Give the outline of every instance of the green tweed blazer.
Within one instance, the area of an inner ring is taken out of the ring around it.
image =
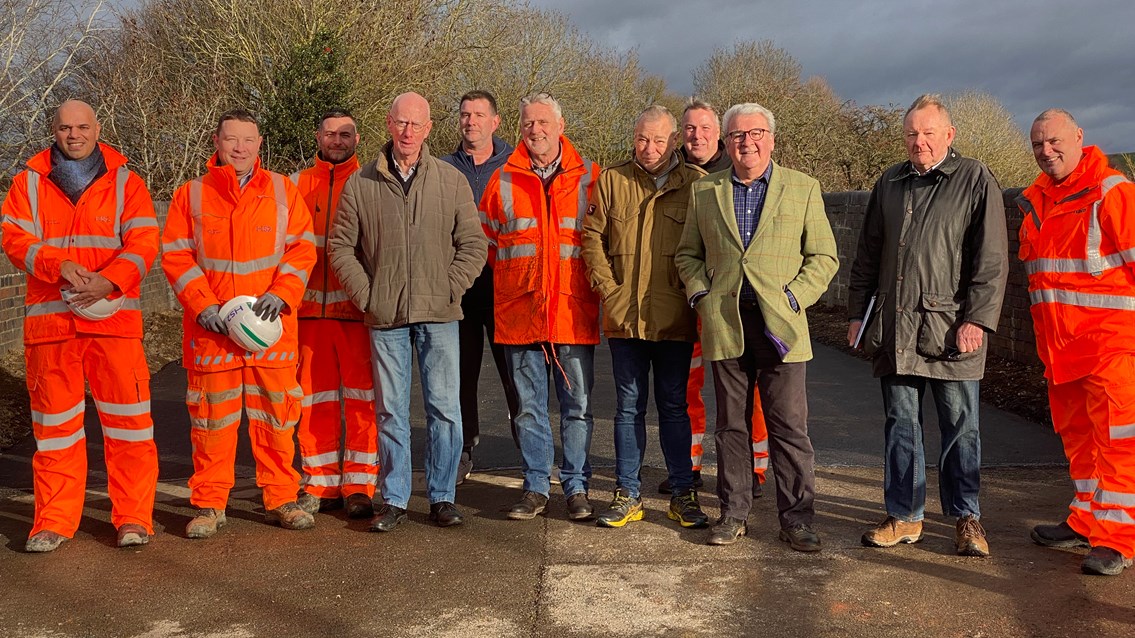
[[[693,184],[683,235],[675,254],[675,263],[689,300],[707,291],[695,306],[702,322],[701,336],[704,359],[714,361],[741,357],[745,347],[739,310],[739,296],[743,275],[754,288],[769,333],[781,342],[783,362],[802,362],[813,358],[805,309],[815,303],[826,290],[838,267],[836,244],[824,207],[819,182],[806,174],[774,164],[764,205],[756,231],[747,250],[742,246],[733,206],[731,169],[708,175]],[[800,311],[793,310],[787,291],[796,299]]]

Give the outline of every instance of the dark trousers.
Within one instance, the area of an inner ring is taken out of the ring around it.
[[[814,470],[814,453],[807,429],[806,363],[782,363],[776,350],[765,334],[765,325],[759,310],[746,304],[741,309],[745,348],[741,358],[713,362],[717,417],[714,437],[718,463],[717,491],[720,501],[722,515],[745,520],[752,506],[752,461],[751,416],[753,412],[753,388],[755,384],[759,390],[769,437],[770,458],[776,475],[776,494],[780,526],[785,528],[800,524],[811,524],[814,516],[815,479]]]
[[[494,324],[492,307],[466,308],[463,319],[459,321],[460,362],[460,404],[463,428],[464,450],[470,453],[479,441],[479,399],[478,387],[486,335],[489,341],[490,348],[504,391],[513,438],[518,448],[515,419],[519,411],[519,402],[515,385],[509,374],[503,347],[493,342]]]

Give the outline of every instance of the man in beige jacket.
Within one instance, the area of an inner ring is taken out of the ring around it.
[[[705,174],[700,169],[684,163],[676,152],[677,120],[665,107],[654,105],[642,111],[634,126],[634,158],[602,171],[584,222],[582,253],[592,287],[600,294],[605,308],[603,326],[612,355],[617,405],[614,421],[617,485],[610,507],[597,516],[597,525],[616,528],[643,518],[640,470],[646,447],[646,413],[650,372],[653,367],[655,400],[659,416],[659,436],[673,493],[668,516],[684,527],[704,527],[708,519],[699,507],[693,479],[690,451],[691,430],[685,394],[693,347],[697,337],[696,316],[686,299],[672,259],[684,226],[691,184]]]
[[[379,157],[351,176],[343,188],[336,218],[328,239],[329,262],[355,305],[364,312],[370,335],[380,459],[379,485],[384,503],[371,523],[371,531],[391,531],[405,519],[411,488],[409,399],[412,355],[417,352],[427,418],[426,478],[431,520],[443,528],[464,522],[454,503],[458,464],[462,448],[462,425],[458,399],[459,373],[458,321],[462,316],[460,299],[485,264],[488,243],[480,228],[476,206],[467,180],[456,168],[430,155],[425,142],[432,126],[428,101],[416,93],[406,93],[396,97],[385,120],[391,138]]]

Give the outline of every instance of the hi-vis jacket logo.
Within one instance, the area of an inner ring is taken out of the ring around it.
[[[95,216],[95,221],[99,222],[100,223],[110,223],[113,219],[109,216]]]
[[[254,228],[258,232],[263,232],[268,233],[273,232],[273,227],[266,225],[259,225]]]

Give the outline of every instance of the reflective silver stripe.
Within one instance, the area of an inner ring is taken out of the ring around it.
[[[233,400],[241,396],[241,387],[231,389],[207,393],[204,394],[205,401],[210,404],[217,404]],[[202,400],[202,392],[191,389],[187,391],[186,398],[187,403],[196,404]]]
[[[769,453],[769,445],[767,439],[766,440],[752,443],[752,450],[754,454],[759,453]]]
[[[27,305],[25,309],[25,316],[40,316],[44,315],[69,312],[69,308],[65,302],[61,301],[52,301],[50,302],[44,302]]]
[[[290,182],[291,180],[294,185],[298,186],[298,182],[300,178],[301,172],[297,171],[290,174],[289,176]]]
[[[703,442],[704,433],[693,433],[691,436],[691,441],[692,445],[699,445]]]
[[[375,474],[360,473],[356,472],[343,473],[343,482],[350,485],[356,485],[377,484],[377,475]]]
[[[500,261],[523,257],[532,257],[536,255],[536,246],[533,244],[522,244],[520,245],[503,247],[498,249],[496,260]]]
[[[1076,492],[1081,493],[1094,493],[1097,488],[1098,482],[1096,479],[1074,479],[1073,481]]]
[[[511,172],[503,169],[500,172],[500,178],[499,182],[502,212],[506,221],[511,221],[516,219],[515,210],[515,202],[513,192],[513,176]]]
[[[1030,300],[1033,305],[1044,303],[1061,303],[1075,306],[1121,310],[1135,310],[1135,298],[1124,296],[1095,294],[1056,289],[1043,289],[1030,291]]]
[[[314,242],[317,248],[324,248],[326,245],[326,238],[321,235],[320,236],[316,236]]]
[[[1094,260],[1037,258],[1025,262],[1026,271],[1030,275],[1046,272],[1055,273],[1091,273],[1098,276],[1102,271],[1123,266],[1128,261],[1132,261],[1131,256],[1135,255],[1135,249],[1127,251],[1128,255],[1120,253],[1114,253],[1106,256],[1098,257]]]
[[[96,399],[95,402],[97,410],[102,414],[110,416],[143,416],[150,414],[150,400],[142,401],[142,402],[123,404],[100,401]]]
[[[1125,507],[1135,507],[1135,494],[1122,492],[1117,492],[1097,489],[1093,497],[1093,501],[1098,504]]]
[[[277,173],[270,173],[277,209],[277,219],[274,252],[278,262],[284,253],[286,241],[288,218],[287,191],[285,187],[285,177]]]
[[[12,218],[12,217],[5,216],[2,223],[11,224],[17,227],[22,231],[29,234],[36,235],[37,231],[33,223],[28,220]]]
[[[122,219],[125,203],[125,189],[129,175],[129,171],[124,164],[117,169],[115,179],[115,209],[113,235],[117,238],[121,238],[122,234]]]
[[[1070,508],[1086,511],[1090,511],[1091,510],[1089,501],[1086,501],[1077,499],[1073,499],[1070,504]]]
[[[581,253],[581,246],[560,243],[560,259],[566,259],[579,258]]]
[[[1125,510],[1115,509],[1096,509],[1091,512],[1097,521],[1105,521],[1119,524],[1130,525],[1135,525],[1135,520]]]
[[[539,222],[534,218],[519,218],[506,222],[501,228],[501,233],[509,233],[532,229],[537,227]]]
[[[304,482],[306,485],[310,485],[322,487],[338,487],[341,483],[341,478],[337,475],[316,475],[305,477]]]
[[[270,352],[267,357],[267,361],[275,361],[276,357],[277,357],[278,353],[274,352]]]
[[[46,244],[59,248],[84,248],[107,249],[115,250],[121,248],[122,244],[119,237],[110,237],[95,235],[67,235],[69,236],[54,237],[46,240]]]
[[[85,399],[81,399],[77,404],[66,410],[56,413],[46,413],[34,411],[31,412],[33,422],[45,427],[55,427],[66,423],[83,414],[85,410]]]
[[[365,401],[374,401],[374,393],[372,389],[363,389],[343,387],[342,390],[342,396],[346,399]]]
[[[182,274],[174,283],[173,287],[175,294],[179,294],[193,281],[199,278],[204,279],[206,275],[199,266],[193,265]]]
[[[135,254],[127,252],[123,252],[118,255],[118,258],[128,261],[134,265],[139,274],[140,278],[145,278],[147,270],[145,264],[145,262],[143,258]]]
[[[41,242],[37,242],[31,246],[25,256],[24,268],[27,273],[34,275],[34,266],[35,258],[38,252],[44,244]]]
[[[193,232],[193,247],[199,250],[203,250],[204,246],[203,238],[202,209],[203,187],[203,177],[198,177],[190,182],[189,187],[189,198],[192,228]],[[197,259],[199,264],[203,265],[202,256],[198,254]]]
[[[155,219],[147,217],[137,217],[124,221],[122,225],[122,232],[125,233],[141,228],[159,228],[158,224]]]
[[[294,243],[300,241],[307,241],[315,244],[317,240],[315,233],[308,231],[300,235],[287,235],[286,240],[288,244]]]
[[[1110,440],[1119,440],[1131,438],[1135,438],[1135,425],[1120,425],[1109,427]]]
[[[561,218],[560,229],[582,230],[582,220],[574,218],[569,218],[565,217]]]
[[[192,250],[196,248],[196,244],[193,239],[187,238],[180,238],[173,241],[163,243],[162,250],[167,253],[182,250]]]
[[[580,179],[578,186],[578,193],[577,214],[576,216],[577,224],[576,228],[582,228],[582,222],[588,208],[588,187],[591,183],[593,176],[593,163],[589,160],[583,158],[583,164],[585,169],[585,173]]]
[[[758,458],[754,458],[754,470],[762,469],[767,470],[769,466],[769,457],[760,457]]]
[[[703,360],[701,356],[691,357],[691,361],[690,368],[692,370],[704,367]]]
[[[340,398],[339,391],[335,390],[325,391],[305,395],[302,401],[303,406],[309,406],[321,403],[338,402]]]
[[[71,447],[85,438],[85,432],[82,428],[72,434],[64,437],[42,439],[36,438],[36,443],[37,451],[41,452],[60,451]]]
[[[233,358],[233,352],[232,354],[231,352],[226,354],[224,361],[224,363],[229,363]]]
[[[281,427],[281,423],[278,418],[274,414],[264,410],[252,409],[246,408],[246,412],[250,421],[257,421],[268,424],[276,428]]]
[[[302,456],[302,464],[306,467],[317,467],[332,464],[338,464],[340,460],[340,456],[338,451],[334,451],[312,456]]]
[[[212,430],[219,430],[239,424],[241,413],[238,411],[224,417],[215,419],[201,418],[191,418],[192,427],[199,429]]]
[[[279,255],[271,255],[266,257],[244,261],[217,259],[199,256],[198,263],[204,268],[217,272],[238,275],[251,275],[264,270],[276,268],[280,261]]]
[[[367,465],[375,465],[378,461],[378,456],[377,452],[365,452],[347,449],[345,450],[344,459],[349,462],[357,463]]]
[[[500,229],[501,225],[494,220],[489,218],[483,211],[480,214],[481,223],[491,228],[494,232],[499,234]]]
[[[308,271],[298,269],[287,263],[281,263],[279,266],[279,273],[283,275],[293,275],[302,281],[305,286],[307,285],[309,275]]]
[[[103,432],[104,438],[132,442],[140,442],[153,440],[153,434],[154,430],[152,426],[144,429],[130,429],[109,427],[103,426]]]
[[[40,222],[38,212],[39,211],[38,190],[40,176],[36,171],[27,170],[27,182],[29,205],[33,226],[35,229],[34,233],[39,240],[43,238],[42,224]]]

